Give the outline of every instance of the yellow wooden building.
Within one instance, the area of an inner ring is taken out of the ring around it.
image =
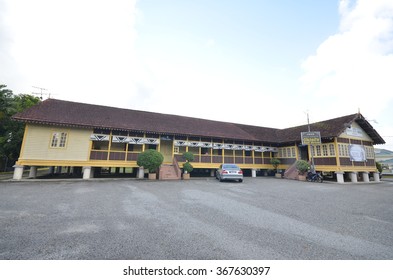
[[[375,164],[374,145],[385,143],[382,138],[365,118],[359,113],[311,124],[310,130],[320,132],[322,143],[311,146],[302,145],[300,133],[308,131],[308,125],[283,129],[278,129],[223,122],[165,114],[109,107],[51,99],[47,99],[39,104],[28,109],[14,116],[14,120],[24,122],[26,126],[19,159],[15,165],[14,179],[21,179],[24,167],[30,166],[30,177],[35,177],[37,168],[42,166],[49,167],[52,172],[61,169],[65,172],[79,175],[86,179],[101,175],[111,170],[119,174],[127,174],[132,177],[143,176],[143,170],[138,167],[136,161],[139,153],[147,149],[156,149],[164,155],[164,163],[160,171],[160,178],[180,178],[180,170],[184,162],[182,155],[186,151],[194,153],[194,174],[204,173],[211,176],[221,163],[236,163],[249,175],[265,174],[272,166],[270,162],[273,157],[281,160],[279,170],[288,170],[298,159],[313,160],[317,171],[334,174],[339,182],[344,182],[344,174],[348,174],[353,182],[359,178],[368,182],[370,173],[374,173],[374,179],[378,180]]]

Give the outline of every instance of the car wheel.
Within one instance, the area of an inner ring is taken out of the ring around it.
[[[239,182],[242,183],[243,181],[243,179],[240,179]]]

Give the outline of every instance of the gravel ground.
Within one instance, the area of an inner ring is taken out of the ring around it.
[[[393,259],[393,182],[366,184],[307,183],[273,178],[245,178],[244,183],[220,182],[210,178],[186,181],[106,180],[0,182],[0,259],[225,259]]]

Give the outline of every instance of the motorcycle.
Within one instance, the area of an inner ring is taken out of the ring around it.
[[[322,178],[321,174],[314,172],[316,173],[310,172],[308,172],[306,178],[308,182],[317,182],[322,183],[323,181],[323,176]]]

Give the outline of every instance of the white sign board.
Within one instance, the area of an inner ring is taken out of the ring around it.
[[[363,133],[362,129],[354,127],[350,127],[352,128],[346,128],[346,134],[350,136],[359,137],[363,137]]]
[[[301,132],[301,136],[302,144],[305,145],[316,145],[321,144],[321,138],[320,133],[319,131],[316,131],[312,132]]]
[[[366,161],[366,153],[364,147],[365,146],[352,144],[353,145],[349,145],[349,150],[350,160],[353,161],[358,162],[362,162]]]

